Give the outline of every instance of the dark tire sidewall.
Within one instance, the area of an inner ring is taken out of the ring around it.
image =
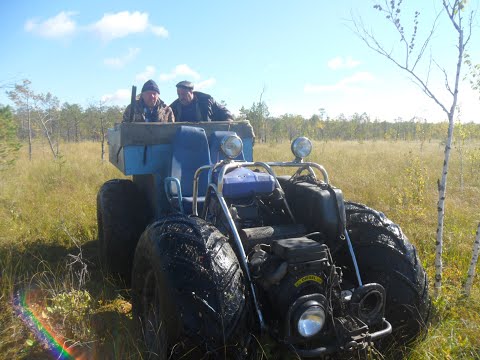
[[[144,197],[138,188],[131,180],[123,179],[114,179],[103,184],[97,195],[97,214],[99,249],[99,254],[102,263],[106,266],[107,270],[115,274],[119,274],[129,281],[131,276],[131,272],[135,248],[140,236],[151,218],[151,212]]]
[[[181,244],[183,240],[174,241],[172,237],[172,227],[178,224],[180,228],[186,227],[191,229],[191,242],[203,252],[198,254],[202,257],[210,256],[211,251],[218,250],[219,256],[228,256],[229,261],[236,266],[232,273],[227,271],[224,280],[231,276],[238,280],[237,268],[241,271],[236,256],[223,235],[211,225],[198,218],[175,215],[158,221],[149,226],[142,235],[136,249],[132,277],[132,297],[134,316],[144,323],[147,305],[145,304],[144,285],[147,280],[149,271],[155,273],[157,290],[162,295],[158,311],[165,326],[165,336],[167,344],[165,352],[175,346],[176,355],[180,356],[183,352],[194,358],[205,352],[215,351],[218,345],[218,319],[211,318],[212,314],[205,308],[205,301],[215,309],[215,313],[220,314],[223,310],[222,301],[224,294],[220,291],[230,284],[228,279],[225,284],[223,280],[217,282],[210,276],[212,293],[207,297],[202,295],[203,288],[195,289],[196,284],[205,281],[204,275],[219,268],[217,263],[211,264],[212,268],[206,268],[207,271],[202,271],[191,261],[191,267],[186,263],[178,263],[176,259],[175,244]],[[247,325],[244,320],[247,309],[245,305],[246,295],[242,293],[242,303],[234,309],[236,316],[224,318],[225,332],[220,340],[228,343],[230,338],[234,338],[238,335],[238,331],[248,333],[248,329],[238,329]],[[178,277],[176,272],[190,274],[196,270],[200,271],[188,285],[188,277]],[[246,288],[242,282],[242,287],[226,290],[235,294],[234,298],[238,299],[238,292],[245,292]],[[189,353],[194,347],[198,353]],[[213,332],[209,334],[208,325]],[[190,289],[183,292],[184,287]],[[226,255],[219,253],[226,251]],[[204,261],[202,266],[209,261]]]
[[[391,322],[393,329],[392,339],[398,344],[404,344],[409,342],[426,330],[426,324],[429,320],[431,303],[428,292],[428,281],[424,270],[418,258],[415,247],[411,244],[398,226],[389,220],[382,214],[361,204],[347,203],[347,229],[353,246],[363,283],[373,282],[380,283],[386,289],[386,306],[385,313],[387,320]],[[344,246],[343,262],[351,264],[351,260]],[[353,267],[349,265],[350,270],[346,277],[353,278]]]

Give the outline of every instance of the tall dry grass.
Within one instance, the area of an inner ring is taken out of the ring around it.
[[[103,273],[96,257],[96,192],[104,181],[123,175],[110,164],[100,160],[100,144],[94,143],[64,144],[61,158],[53,160],[48,148],[39,143],[34,146],[33,158],[30,162],[24,150],[14,167],[0,175],[0,358],[13,359],[49,358],[48,352],[19,318],[18,309],[12,308],[12,300],[20,291],[30,291],[32,305],[62,338],[65,343],[87,358],[141,358],[132,323],[128,291],[122,282]],[[417,249],[429,276],[433,280],[436,221],[437,184],[443,159],[443,147],[440,143],[398,142],[323,142],[314,144],[314,153],[308,158],[325,166],[334,185],[342,189],[346,199],[364,203],[381,211],[400,225]],[[460,187],[459,152],[453,151],[447,189],[444,260],[444,285],[441,297],[435,301],[434,313],[428,335],[417,343],[405,357],[411,359],[468,359],[480,357],[480,297],[478,279],[474,284],[470,298],[465,298],[461,291],[470,260],[476,227],[480,217],[480,163],[464,161],[464,188]],[[292,160],[288,144],[256,144],[255,159],[265,161]],[[468,144],[465,150],[475,152],[479,144]]]
[[[0,358],[11,359],[51,358],[48,341],[40,342],[21,319],[21,308],[11,306],[20,297],[25,296],[31,303],[31,309],[44,324],[52,326],[51,333],[59,335],[60,341],[66,347],[79,350],[73,352],[89,358],[103,358],[103,353],[135,353],[136,346],[131,335],[131,317],[129,313],[128,292],[123,283],[103,273],[96,255],[96,194],[102,183],[111,178],[124,176],[106,161],[100,160],[100,145],[95,143],[66,144],[60,158],[54,159],[45,144],[35,143],[32,162],[24,150],[13,168],[0,175],[0,268],[1,272],[0,293]]]
[[[329,142],[315,143],[313,154],[308,158],[323,165],[327,170],[332,184],[342,189],[345,199],[364,203],[383,212],[391,219],[399,224],[417,249],[433,287],[437,215],[437,181],[441,176],[444,146],[437,142],[426,143],[414,142]],[[448,176],[443,258],[444,267],[442,296],[434,301],[434,311],[428,336],[417,344],[406,357],[412,359],[480,359],[480,298],[478,277],[470,298],[466,298],[461,294],[470,261],[477,225],[480,221],[480,162],[476,161],[474,156],[464,158],[464,188],[460,187],[460,163],[459,152],[453,149]],[[268,161],[293,159],[286,143],[281,145],[261,144],[256,146],[255,155]],[[479,143],[469,143],[464,147],[467,154],[478,155]]]

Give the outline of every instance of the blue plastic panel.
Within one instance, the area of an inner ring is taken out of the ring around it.
[[[251,162],[253,161],[253,139],[251,138],[242,138],[243,146],[243,154],[246,161]]]
[[[124,175],[139,175],[161,173],[165,174],[169,167],[172,155],[172,145],[161,144],[159,145],[128,145],[123,148],[124,168]]]
[[[202,166],[211,164],[210,152],[207,137],[204,129],[202,128],[187,126],[180,126],[177,130],[172,143],[172,158],[171,163],[170,176],[178,178],[180,182],[183,196],[188,197],[193,195],[193,180],[196,170]],[[207,172],[203,172],[200,177],[199,182],[199,194],[204,196],[207,186]]]
[[[117,125],[112,129],[108,129],[109,158],[110,162],[126,175],[154,174],[159,171],[168,170],[170,165],[170,160],[172,156],[171,144],[177,129],[182,123],[157,124],[153,123],[123,123]],[[247,135],[248,132],[243,131],[243,136],[241,136],[244,146],[244,157],[246,161],[253,161],[253,138]],[[209,127],[209,134],[216,130],[217,124],[214,122],[202,124],[206,127]],[[146,161],[144,162],[145,145],[147,147],[146,154]],[[164,176],[170,176],[166,172]],[[145,137],[145,141],[140,140]]]
[[[258,194],[267,194],[272,192],[275,187],[275,180],[270,174],[252,171],[252,170],[244,167],[240,167],[230,172],[224,176],[223,195],[230,198],[237,198],[250,196]]]

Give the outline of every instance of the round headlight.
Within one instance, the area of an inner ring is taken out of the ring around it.
[[[312,144],[311,142],[308,138],[304,137],[298,137],[292,142],[291,149],[296,158],[298,158],[302,159],[306,157],[310,154],[312,149]]]
[[[233,159],[240,155],[243,149],[243,143],[241,139],[236,135],[230,135],[225,137],[222,141],[221,145],[221,149],[227,158],[232,159]]]
[[[299,317],[297,325],[298,331],[301,336],[306,338],[311,337],[319,333],[325,324],[326,316],[324,309],[320,306],[311,306],[306,309]]]

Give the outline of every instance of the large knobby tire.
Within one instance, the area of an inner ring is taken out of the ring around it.
[[[142,233],[145,229],[149,221],[150,213],[147,202],[136,185],[131,180],[123,179],[115,179],[108,181],[102,185],[97,195],[97,216],[99,248],[99,253],[101,261],[105,266],[107,270],[114,274],[118,274],[130,281],[134,252],[139,239]]]
[[[245,279],[238,261],[226,237],[213,226],[199,218],[174,215],[153,223],[142,235],[136,249],[132,277],[132,297],[134,316],[139,319],[149,359],[191,358],[196,359],[208,357],[216,359],[230,357],[234,354],[239,354],[244,346],[243,340],[248,332],[246,325],[247,312]]]
[[[392,335],[388,338],[398,345],[403,345],[408,343],[426,330],[426,326],[430,313],[431,304],[428,292],[428,279],[417,255],[415,247],[411,244],[398,226],[386,218],[384,214],[360,204],[346,202],[347,228],[354,250],[363,283],[375,282],[381,284],[386,289],[386,301],[385,316],[393,328]],[[345,275],[354,281],[352,265]]]

